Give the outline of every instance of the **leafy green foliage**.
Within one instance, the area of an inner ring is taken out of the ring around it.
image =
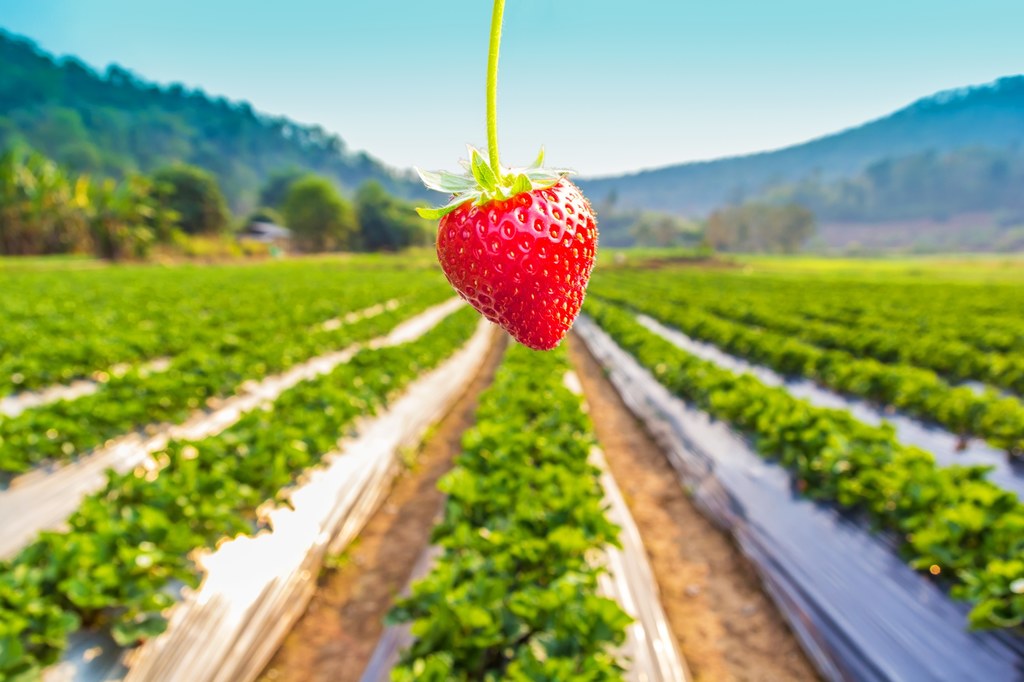
[[[371,284],[365,281],[366,271],[340,272],[333,268],[323,268],[272,289],[266,287],[267,271],[252,272],[254,286],[242,300],[230,270],[222,272],[217,283],[225,292],[215,293],[201,324],[188,327],[186,332],[171,338],[168,349],[178,349],[167,370],[155,373],[140,365],[107,378],[95,394],[28,410],[17,417],[0,420],[0,472],[21,473],[44,461],[60,461],[75,458],[111,439],[153,423],[180,423],[196,410],[232,393],[245,381],[283,370],[309,358],[383,333],[398,321],[450,295],[450,291],[430,273],[377,273]],[[325,328],[320,324],[335,316],[367,307],[392,297],[401,297],[401,305],[395,310],[335,328]],[[417,293],[403,296],[413,281],[419,281]],[[299,274],[294,266],[279,271],[280,275]],[[184,304],[180,314],[187,315],[195,308]]]
[[[0,158],[0,253],[16,255],[33,255],[45,253],[67,253],[88,248],[88,226],[82,209],[87,200],[83,187],[78,187],[64,170],[43,156],[18,147],[5,152]]]
[[[219,435],[196,442],[173,442],[150,463],[125,474],[109,473],[106,488],[86,498],[63,532],[46,532],[11,561],[0,563],[0,680],[53,663],[66,646],[68,635],[80,624],[109,629],[119,644],[130,646],[165,629],[164,611],[174,604],[173,581],[197,586],[200,576],[193,561],[196,550],[212,550],[221,539],[259,530],[258,507],[269,501],[283,502],[279,492],[320,461],[352,427],[356,417],[375,414],[414,379],[439,364],[471,336],[479,321],[470,309],[462,309],[417,340],[397,347],[362,351],[329,374],[302,383],[283,393],[272,406],[247,413],[236,425]]]
[[[484,155],[478,149],[469,146],[469,160],[463,163],[467,169],[467,173],[457,174],[446,171],[433,172],[416,169],[426,188],[452,196],[448,204],[437,208],[417,208],[420,217],[431,220],[438,220],[468,201],[480,206],[492,201],[502,201],[523,192],[552,187],[572,171],[565,169],[544,168],[544,149],[540,151],[534,163],[526,168],[492,169]]]
[[[118,183],[109,179],[99,183],[93,183],[89,188],[89,202],[86,212],[94,250],[101,257],[112,260],[127,258],[141,259],[148,255],[151,248],[158,239],[166,239],[176,224],[178,215],[175,211],[167,208],[157,198],[152,181],[142,176],[133,175]]]
[[[261,205],[270,207],[279,211],[283,209],[291,185],[297,180],[304,177],[309,173],[298,168],[288,168],[273,172],[261,188],[259,194],[259,201]]]
[[[926,366],[946,369],[946,373],[965,378],[988,378],[998,385],[1017,387],[1024,365],[1024,356],[1010,355],[995,358],[963,343],[949,344],[943,336],[899,331],[879,331],[874,322],[882,316],[866,315],[862,323],[849,326],[822,323],[795,316],[794,301],[758,290],[762,283],[739,283],[728,298],[695,291],[702,279],[689,276],[685,287],[677,277],[674,289],[669,283],[672,277],[643,285],[644,295],[628,284],[632,276],[612,276],[595,285],[594,293],[609,300],[630,305],[680,329],[695,338],[711,342],[732,353],[769,366],[785,374],[805,376],[844,393],[859,396],[939,424],[960,435],[982,437],[995,446],[1013,453],[1024,453],[1024,403],[1015,396],[1001,396],[991,390],[980,394],[967,386],[953,386]],[[828,297],[815,286],[818,304],[827,306]],[[730,286],[727,276],[710,277],[721,286]],[[851,298],[850,291],[836,290],[835,297]],[[970,319],[961,318],[953,327],[970,326]],[[860,354],[874,355],[877,359],[861,359]],[[789,319],[779,312],[791,310]],[[784,283],[778,291],[790,291]],[[745,299],[735,296],[742,289]],[[686,291],[685,297],[673,292]]]
[[[597,470],[586,460],[594,441],[592,427],[575,396],[561,382],[568,367],[563,350],[540,354],[518,346],[510,349],[493,385],[481,397],[476,426],[463,436],[463,452],[440,486],[448,496],[443,521],[434,529],[433,540],[444,549],[432,572],[413,586],[411,596],[400,601],[390,616],[392,621],[411,621],[416,640],[393,672],[394,681],[431,680],[622,680],[622,672],[610,650],[622,642],[629,617],[611,600],[595,595],[600,568],[594,566],[593,556],[609,543],[616,543],[617,529],[605,518]]]
[[[304,250],[318,252],[328,250],[350,250],[355,246],[359,227],[358,218],[351,203],[344,199],[328,179],[309,174],[290,183],[283,209],[283,213],[288,227],[293,231],[295,245]]]
[[[111,259],[144,257],[158,238],[166,239],[176,225],[178,215],[158,203],[154,185],[143,176],[130,175],[122,181],[92,181],[85,175],[74,180],[64,169],[38,154],[17,147],[0,156],[0,254],[33,255],[92,251],[100,257]]]
[[[1024,564],[1019,558],[1024,550],[1024,507],[1016,496],[985,480],[985,467],[937,467],[933,457],[920,449],[899,444],[890,426],[869,426],[855,420],[848,411],[818,408],[791,396],[784,388],[767,387],[749,374],[737,375],[689,354],[646,330],[625,310],[590,299],[585,310],[622,346],[671,391],[752,437],[759,452],[775,459],[795,473],[800,489],[813,498],[831,501],[863,513],[880,527],[899,533],[908,562],[917,569],[935,571],[953,581],[953,594],[976,604],[970,615],[971,625],[984,628],[1017,627],[1024,622]]]
[[[371,180],[357,191],[355,202],[356,211],[359,217],[361,247],[366,250],[375,251],[383,250],[394,251],[411,246],[424,246],[433,244],[436,227],[431,222],[418,217],[413,206],[388,194],[380,184]]]
[[[198,167],[180,164],[156,170],[153,177],[156,183],[161,201],[178,215],[178,221],[182,230],[189,234],[212,234],[224,231],[228,224],[229,214],[227,206],[216,179],[212,174]]]

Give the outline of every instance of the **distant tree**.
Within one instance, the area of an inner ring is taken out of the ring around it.
[[[104,166],[104,160],[99,150],[91,143],[84,141],[78,141],[61,147],[55,157],[64,165],[74,172],[85,173],[91,173],[101,171]]]
[[[88,251],[89,239],[83,213],[87,198],[86,194],[87,184],[84,180],[75,181],[56,163],[37,153],[18,147],[7,151],[0,158],[0,253],[11,255],[32,255]]]
[[[653,212],[643,212],[630,229],[630,233],[638,246],[667,247],[689,245],[695,245],[699,243],[702,235],[700,225],[694,222],[678,216]]]
[[[266,180],[259,192],[259,205],[281,210],[284,204],[291,186],[295,181],[306,176],[307,172],[297,168],[290,168],[276,171]]]
[[[392,196],[377,181],[369,181],[361,186],[357,193],[355,203],[360,225],[361,247],[367,250],[397,250],[410,246],[429,244],[433,242],[435,228],[432,222],[423,220],[416,214],[413,205]]]
[[[706,240],[711,247],[721,250],[792,253],[798,251],[806,241],[813,236],[816,226],[814,214],[805,207],[792,203],[779,206],[761,203],[749,203],[741,206],[724,208],[713,213],[707,220]]]
[[[814,235],[816,228],[816,223],[814,215],[808,208],[795,204],[787,204],[772,212],[774,220],[772,239],[783,253],[795,253]]]
[[[200,168],[183,164],[178,164],[157,171],[153,177],[157,185],[157,193],[164,206],[173,210],[178,214],[180,227],[185,232],[191,234],[210,234],[223,231],[228,224],[229,214],[224,197],[214,176]]]
[[[335,187],[328,179],[311,174],[295,181],[291,185],[284,203],[284,215],[287,225],[293,232],[295,245],[302,250],[312,252],[352,249],[358,240],[359,226],[356,214],[351,204],[343,198]]]
[[[172,230],[176,215],[158,200],[153,182],[144,176],[133,175],[120,182],[109,179],[91,185],[86,213],[96,255],[102,258],[114,260],[146,257],[157,238],[165,238]]]
[[[275,224],[279,225],[283,225],[285,221],[284,218],[279,211],[269,207],[261,207],[249,214],[245,221],[246,225],[258,222]]]

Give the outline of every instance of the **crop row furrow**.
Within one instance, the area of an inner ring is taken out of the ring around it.
[[[442,551],[432,570],[412,587],[411,596],[400,601],[390,616],[392,622],[413,621],[414,641],[391,674],[396,681],[512,679],[530,680],[616,680],[624,676],[613,649],[624,641],[629,618],[616,602],[598,594],[598,578],[602,571],[592,560],[609,543],[617,545],[618,529],[606,518],[598,470],[587,459],[594,442],[592,427],[579,399],[562,382],[568,366],[564,350],[541,354],[517,346],[509,350],[492,386],[481,396],[476,425],[463,436],[463,454],[439,485],[449,495],[443,519],[432,535]]]
[[[993,628],[1019,626],[1024,619],[1024,506],[1015,495],[987,481],[985,467],[937,466],[930,453],[898,443],[890,427],[865,425],[843,410],[818,408],[791,396],[784,388],[768,387],[749,374],[738,375],[689,354],[644,328],[624,309],[590,299],[586,312],[673,393],[751,436],[760,454],[774,458],[793,472],[803,493],[862,513],[876,525],[896,532],[903,542],[903,549],[912,567],[946,577],[952,582],[954,596],[974,602],[970,617],[973,626]]]
[[[768,366],[785,375],[807,377],[839,392],[861,397],[886,406],[890,405],[909,415],[939,424],[958,435],[980,437],[994,446],[1015,454],[1024,453],[1024,402],[1013,396],[1000,396],[991,392],[979,394],[969,386],[952,386],[931,370],[905,365],[888,365],[872,359],[861,359],[846,351],[823,349],[792,336],[754,328],[718,317],[695,307],[664,303],[664,297],[639,296],[627,290],[596,292],[606,300],[630,306],[682,331],[693,337],[716,345],[733,354]]]
[[[182,422],[195,410],[216,406],[218,401],[243,387],[245,382],[285,369],[316,356],[380,334],[402,319],[449,295],[443,286],[427,288],[404,299],[402,305],[330,330],[311,331],[307,324],[296,328],[287,320],[269,318],[244,340],[234,335],[226,335],[215,344],[193,348],[177,356],[164,371],[154,373],[138,367],[119,377],[113,377],[92,394],[70,401],[62,401],[27,411],[14,418],[0,419],[0,473],[15,474],[24,472],[44,462],[73,460],[109,440],[152,424]],[[362,299],[352,298],[353,308],[363,307],[373,300],[374,292],[367,290]]]
[[[165,629],[164,611],[177,601],[172,589],[177,582],[195,586],[198,582],[197,551],[213,549],[222,538],[251,533],[261,527],[260,509],[277,501],[279,493],[333,449],[359,417],[378,412],[418,375],[436,366],[472,336],[479,318],[468,309],[461,309],[416,340],[398,346],[363,350],[328,374],[300,384],[281,394],[273,403],[247,413],[226,432],[196,442],[175,441],[145,464],[126,474],[109,473],[106,488],[86,498],[63,532],[46,532],[0,569],[0,677],[37,676],[42,668],[56,661],[66,646],[69,633],[80,627],[109,629],[118,642],[128,647]]]
[[[257,343],[268,323],[288,321],[295,327],[314,326],[357,307],[400,295],[419,284],[429,286],[433,279],[427,270],[401,273],[374,270],[371,284],[367,270],[320,264],[278,263],[255,267],[103,268],[88,271],[0,272],[0,287],[6,294],[0,305],[0,396],[70,383],[77,379],[98,378],[119,364],[136,365],[161,356],[172,357],[194,348],[215,345],[223,338],[232,336]]]

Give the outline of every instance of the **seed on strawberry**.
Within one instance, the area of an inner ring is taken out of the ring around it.
[[[597,240],[596,220],[589,203],[575,185],[563,178],[552,187],[519,193],[508,199],[492,201],[479,206],[466,202],[442,218],[437,240],[437,252],[442,269],[451,285],[484,316],[503,327],[520,343],[536,350],[551,350],[564,338],[580,310],[594,262]]]

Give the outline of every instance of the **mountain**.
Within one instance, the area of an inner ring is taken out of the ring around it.
[[[50,57],[29,40],[0,31],[0,149],[21,141],[77,172],[118,177],[130,172],[148,172],[179,160],[214,172],[234,210],[241,212],[255,207],[260,186],[275,172],[295,168],[319,173],[336,181],[349,193],[368,179],[376,179],[390,191],[405,198],[424,198],[428,194],[410,172],[397,172],[367,154],[349,150],[341,138],[320,128],[257,112],[246,102],[234,102],[177,84],[159,87],[114,64],[101,74],[76,59]]]
[[[1010,76],[985,85],[942,92],[920,100],[888,116],[851,129],[780,150],[717,160],[684,164],[615,177],[581,179],[580,184],[590,197],[600,202],[611,195],[620,206],[666,211],[686,215],[703,215],[722,205],[768,196],[782,188],[810,181],[822,186],[856,178],[881,162],[897,163],[915,156],[927,155],[942,160],[952,153],[967,150],[991,150],[1014,158],[997,160],[997,165],[1016,168],[1024,151],[1024,76]],[[874,216],[845,216],[855,220],[891,219],[898,216],[880,215],[876,209]],[[942,212],[945,208],[928,205],[924,213]],[[926,215],[899,216],[914,220]],[[1008,182],[1005,172],[996,182]]]

